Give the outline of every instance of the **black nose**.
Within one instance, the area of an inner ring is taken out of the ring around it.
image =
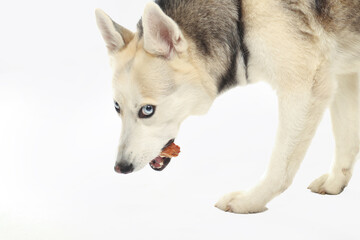
[[[115,165],[114,169],[117,173],[121,173],[126,174],[131,173],[134,169],[133,165],[131,164],[124,163],[120,163]]]

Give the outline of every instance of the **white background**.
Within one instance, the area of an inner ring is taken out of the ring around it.
[[[358,164],[348,188],[339,196],[323,196],[311,193],[305,188],[316,178],[327,171],[334,156],[334,145],[328,112],[325,116],[292,186],[286,192],[269,203],[267,212],[251,215],[238,215],[221,212],[213,206],[222,195],[231,191],[249,189],[262,176],[271,153],[277,124],[277,105],[275,93],[268,85],[262,83],[232,90],[218,98],[208,114],[203,117],[192,117],[185,121],[176,142],[183,152],[162,172],[155,172],[149,167],[127,176],[116,174],[113,169],[121,126],[121,122],[114,110],[111,93],[111,77],[105,46],[96,26],[93,10],[98,7],[103,9],[119,23],[133,31],[147,1],[56,1],[24,0],[3,2],[0,11],[0,235],[1,240],[151,239],[360,239],[358,230],[360,210],[360,174]]]

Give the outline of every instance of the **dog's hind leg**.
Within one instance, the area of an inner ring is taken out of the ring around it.
[[[290,185],[302,161],[324,111],[330,103],[335,89],[335,82],[322,71],[318,69],[313,80],[299,80],[293,79],[279,85],[278,89],[279,105],[279,127],[278,129],[276,143],[266,175],[263,178],[255,187],[245,192],[236,192],[225,195],[215,206],[223,210],[238,213],[254,213],[266,210],[266,205],[269,201],[282,192],[287,189]]]
[[[351,74],[347,75],[338,76],[338,89],[331,107],[331,113],[333,128],[336,144],[336,148],[335,159],[332,165],[332,169],[329,173],[322,176],[314,181],[308,188],[313,192],[323,194],[339,194],[347,185],[352,175],[352,171],[355,159],[359,151],[360,139],[360,125],[359,81],[357,74]]]

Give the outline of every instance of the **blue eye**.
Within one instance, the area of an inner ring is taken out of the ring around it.
[[[119,114],[120,112],[120,108],[119,104],[115,101],[114,100],[114,105],[115,109]]]
[[[156,106],[150,105],[146,105],[142,107],[139,112],[139,117],[142,118],[150,118],[155,112]]]

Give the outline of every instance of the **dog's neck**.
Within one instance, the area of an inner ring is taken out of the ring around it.
[[[176,22],[187,37],[194,43],[197,54],[203,61],[207,71],[214,83],[216,87],[218,95],[229,89],[238,85],[245,85],[249,77],[247,67],[250,55],[248,48],[245,42],[245,28],[243,20],[243,15],[242,0],[230,0],[214,2],[216,6],[204,5],[204,1],[196,0],[171,1],[167,0],[157,0],[156,2],[164,12]],[[138,32],[140,39],[143,34],[142,19],[138,24]],[[197,9],[196,15],[193,14],[193,9]]]

